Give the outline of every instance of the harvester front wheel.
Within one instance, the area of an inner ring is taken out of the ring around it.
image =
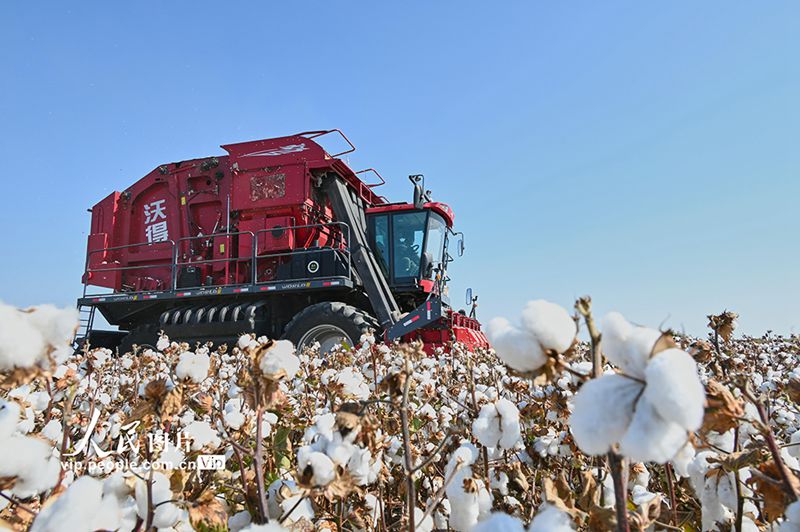
[[[286,326],[283,338],[291,341],[299,351],[311,346],[318,342],[320,353],[329,353],[337,344],[348,348],[356,345],[362,335],[377,328],[377,322],[372,316],[357,308],[341,302],[322,302],[310,306],[296,314]]]

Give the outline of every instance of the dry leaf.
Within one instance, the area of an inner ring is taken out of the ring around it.
[[[715,431],[713,432],[723,433],[737,426],[739,421],[738,419],[744,415],[744,406],[742,401],[734,397],[730,391],[717,381],[709,380],[706,389],[706,407],[702,430],[704,432]]]
[[[709,320],[708,327],[715,331],[723,341],[727,343],[729,341],[736,326],[736,320],[739,316],[734,312],[727,310],[718,315],[708,315],[707,317]]]
[[[223,504],[218,498],[214,497],[212,491],[205,491],[193,505],[189,507],[189,520],[193,527],[198,530],[200,524],[209,529],[226,529],[227,525],[228,517]]]

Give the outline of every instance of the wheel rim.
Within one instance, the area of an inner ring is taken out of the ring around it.
[[[314,327],[304,334],[298,343],[297,349],[300,351],[307,347],[311,347],[317,341],[320,345],[319,350],[320,354],[328,354],[338,345],[344,345],[352,347],[353,343],[349,336],[340,328],[336,326],[327,324],[323,324]]]

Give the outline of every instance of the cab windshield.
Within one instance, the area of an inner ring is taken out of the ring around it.
[[[391,284],[412,284],[422,277],[427,279],[431,270],[424,272],[420,271],[424,251],[430,258],[428,265],[434,268],[443,266],[447,227],[441,216],[429,211],[413,211],[390,214],[377,214],[372,216],[370,225],[378,262]]]

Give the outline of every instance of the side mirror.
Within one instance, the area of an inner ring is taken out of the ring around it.
[[[410,175],[409,179],[412,183],[414,188],[413,201],[414,207],[418,209],[422,208],[426,200],[424,190],[424,177],[421,173],[416,175]]]
[[[466,305],[471,305],[473,302],[473,292],[471,287],[466,289],[466,298],[465,296]]]
[[[420,261],[420,271],[422,279],[431,279],[433,272],[433,258],[431,252],[426,252],[422,254]]]

